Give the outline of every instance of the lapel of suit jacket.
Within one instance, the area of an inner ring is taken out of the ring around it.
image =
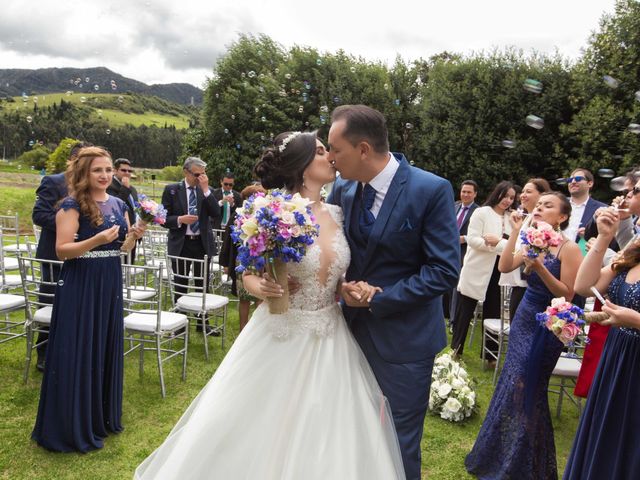
[[[350,233],[351,220],[353,212],[353,206],[358,184],[359,183],[353,180],[350,184],[346,185],[343,192],[341,197],[342,203],[343,213],[345,218],[344,223],[344,228],[345,234],[351,245],[353,245],[353,240]]]
[[[186,185],[184,181],[183,181],[179,183],[179,184],[177,192],[179,204],[182,209],[182,212],[184,212],[184,214],[188,214],[187,194],[188,192]]]
[[[410,171],[410,166],[402,154],[399,167],[394,176],[386,194],[379,212],[368,239],[364,257],[364,264],[368,265],[371,257],[383,233],[387,223],[393,211],[400,194],[404,188],[406,182]]]

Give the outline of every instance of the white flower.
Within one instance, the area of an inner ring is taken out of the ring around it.
[[[458,375],[462,378],[464,379],[468,378],[468,374],[466,370],[462,367],[460,367],[458,371]]]
[[[440,386],[437,391],[439,396],[444,399],[448,396],[452,389],[451,385],[445,383]]]
[[[465,385],[464,381],[458,378],[454,378],[451,384],[453,389],[455,390],[459,390],[465,386]]]
[[[253,203],[255,209],[257,210],[268,205],[270,200],[266,197],[260,196],[256,196]]]
[[[456,399],[452,397],[451,397],[449,398],[448,398],[444,405],[444,409],[445,409],[451,412],[456,413],[462,408],[462,404]]]

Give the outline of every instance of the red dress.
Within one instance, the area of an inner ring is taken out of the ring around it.
[[[590,324],[588,336],[589,342],[586,346],[582,361],[582,365],[577,379],[576,386],[574,390],[574,395],[586,398],[589,392],[590,387],[599,362],[608,333],[611,327],[605,326],[595,323]],[[594,311],[601,311],[602,304],[596,299],[594,306]]]

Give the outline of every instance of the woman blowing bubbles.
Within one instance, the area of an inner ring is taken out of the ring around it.
[[[64,452],[76,451],[85,452],[102,447],[107,433],[121,431],[123,364],[123,324],[122,279],[120,263],[120,247],[129,228],[125,213],[128,207],[119,199],[108,195],[106,191],[112,181],[113,167],[110,154],[100,147],[89,147],[81,150],[69,165],[65,175],[70,195],[62,201],[56,217],[56,254],[64,261],[54,300],[45,369],[36,424],[31,437],[48,450]],[[138,239],[142,236],[143,228],[133,227],[130,232]]]

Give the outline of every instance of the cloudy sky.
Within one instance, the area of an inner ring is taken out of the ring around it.
[[[0,15],[0,68],[86,67],[105,66],[125,76],[148,83],[188,82],[200,87],[211,73],[216,60],[240,34],[266,34],[284,46],[304,45],[331,52],[341,48],[351,54],[373,60],[392,61],[399,52],[405,59],[426,58],[443,50],[462,53],[514,46],[525,51],[558,52],[571,59],[577,58],[603,13],[613,13],[615,0],[394,0],[390,1],[328,0],[318,2],[282,0],[59,0],[2,0]]]

